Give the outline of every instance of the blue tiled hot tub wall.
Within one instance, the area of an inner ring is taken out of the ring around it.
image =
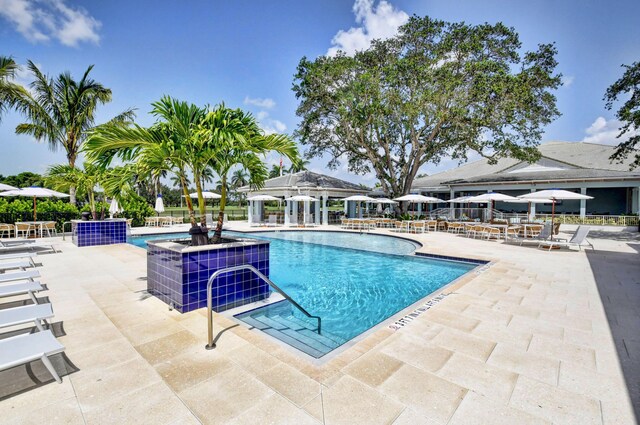
[[[217,270],[243,264],[250,264],[266,276],[269,277],[269,241],[262,241],[254,245],[209,250],[187,253],[180,253],[160,247],[152,243],[148,243],[147,258],[147,287],[149,292],[168,304],[172,304],[175,309],[183,313],[207,306],[206,290],[209,277]],[[270,294],[270,286],[249,271],[239,271],[221,275],[217,278],[212,289],[213,309],[217,312],[267,298]]]
[[[126,220],[111,220],[107,221],[78,221],[73,223],[74,230],[72,240],[75,245],[81,247],[99,245],[107,245],[127,242],[127,227]]]

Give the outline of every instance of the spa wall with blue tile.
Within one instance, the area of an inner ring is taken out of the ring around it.
[[[75,245],[79,247],[116,244],[121,243],[126,243],[127,239],[127,225],[126,220],[119,220],[90,221],[82,221],[78,220],[72,222],[73,235],[72,240]]]
[[[256,241],[255,244],[182,253],[167,249],[153,243],[148,243],[147,258],[147,286],[149,292],[182,313],[207,306],[206,292],[208,279],[215,271],[237,265],[250,264],[266,276],[269,276],[269,241]],[[270,287],[251,272],[246,270],[220,275],[216,280],[212,288],[213,309],[218,312],[263,299],[270,295]]]

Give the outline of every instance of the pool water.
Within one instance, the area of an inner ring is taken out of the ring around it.
[[[284,232],[252,233],[241,235],[270,240],[270,279],[311,314],[322,317],[322,334],[335,340],[332,349],[355,337],[473,269],[478,264],[417,257],[410,254],[417,248],[416,244],[408,240],[378,235],[337,232],[310,232],[288,231]],[[256,319],[273,317],[306,322],[301,325],[315,325],[315,321],[308,319],[285,301],[240,315],[241,320],[249,315]],[[132,239],[131,243],[143,247],[146,240],[173,238],[180,235],[156,235]]]

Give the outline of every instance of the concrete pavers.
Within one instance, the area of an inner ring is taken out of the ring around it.
[[[40,269],[58,320],[63,322],[66,335],[59,339],[67,348],[67,356],[81,370],[63,378],[63,385],[49,384],[0,401],[0,413],[10,423],[42,423],[46,412],[66,423],[122,423],[133,419],[141,423],[349,423],[422,423],[426,424],[529,423],[634,424],[634,416],[623,373],[639,359],[640,343],[634,333],[640,311],[636,301],[640,238],[637,233],[626,239],[595,239],[596,252],[548,251],[477,240],[441,233],[408,236],[422,242],[424,252],[492,260],[492,266],[480,273],[473,272],[444,291],[452,294],[398,331],[380,328],[327,361],[316,362],[258,332],[250,330],[220,315],[215,315],[216,330],[227,329],[220,337],[217,350],[204,351],[206,320],[202,310],[181,315],[145,293],[146,252],[130,245],[80,248],[64,242],[60,254],[39,256],[44,266]]]

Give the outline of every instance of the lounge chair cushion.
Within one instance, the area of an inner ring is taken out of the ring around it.
[[[32,361],[50,355],[56,354],[64,351],[64,346],[57,341],[50,330],[29,334],[24,334],[0,340],[0,370],[6,369]]]

